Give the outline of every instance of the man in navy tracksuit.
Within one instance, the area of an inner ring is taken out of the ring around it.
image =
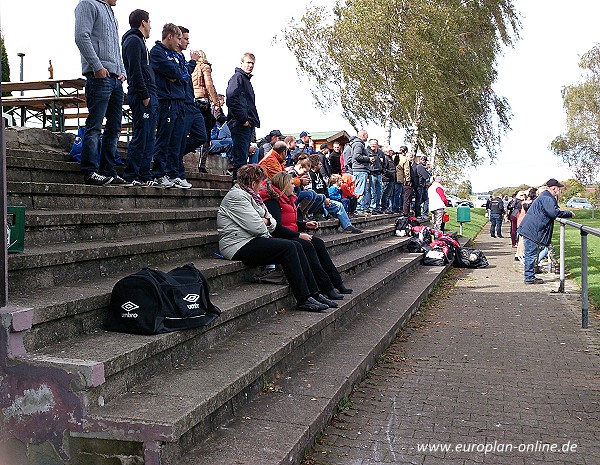
[[[182,36],[180,29],[174,24],[168,23],[163,26],[162,41],[157,41],[150,53],[150,62],[156,76],[157,92],[159,104],[155,147],[153,176],[160,186],[166,188],[175,186],[174,182],[170,179],[168,173],[173,174],[179,165],[179,155],[183,131],[183,109],[185,97],[185,89],[183,83],[183,70],[177,50]]]
[[[250,53],[245,53],[242,58],[240,67],[236,68],[234,74],[229,80],[226,93],[228,112],[228,125],[232,135],[233,143],[233,148],[232,152],[233,160],[233,179],[236,180],[237,170],[248,162],[248,155],[252,134],[252,128],[260,128],[260,122],[255,103],[255,95],[252,85],[250,81],[255,62],[255,56]]]
[[[204,144],[208,139],[206,132],[204,118],[200,109],[195,101],[194,90],[191,76],[196,66],[196,60],[201,58],[196,50],[191,52],[191,59],[188,63],[183,55],[182,51],[187,49],[189,42],[189,29],[179,25],[179,27],[182,32],[182,37],[178,50],[180,54],[181,63],[184,69],[184,75],[183,82],[185,90],[184,116],[183,121],[184,126],[183,135],[181,142],[179,156],[179,166],[174,181],[176,187],[185,188],[191,188],[192,186],[186,179],[183,159],[184,155],[193,151]]]
[[[126,161],[123,178],[134,187],[139,186],[158,187],[158,183],[154,181],[150,172],[155,139],[154,134],[158,105],[154,72],[150,65],[148,50],[144,41],[149,38],[151,26],[148,12],[137,8],[129,15],[129,21],[131,28],[122,38],[122,49],[123,59],[128,78],[128,103],[131,109],[133,118],[133,135],[128,147]]]

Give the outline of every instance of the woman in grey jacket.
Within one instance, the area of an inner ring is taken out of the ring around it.
[[[237,182],[224,197],[219,208],[217,219],[220,252],[226,258],[232,260],[240,260],[251,267],[276,263],[281,265],[297,302],[297,310],[321,311],[338,305],[319,294],[319,290],[302,247],[296,242],[271,237],[270,233],[275,230],[276,220],[271,216],[257,192],[266,177],[263,167],[255,164],[241,166],[237,173]]]

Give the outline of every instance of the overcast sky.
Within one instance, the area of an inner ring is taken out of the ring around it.
[[[499,157],[493,165],[488,162],[467,172],[475,191],[483,191],[503,186],[515,186],[521,184],[539,185],[552,176],[562,180],[571,177],[570,173],[548,149],[551,140],[564,130],[564,115],[561,96],[561,87],[579,80],[580,71],[577,65],[579,56],[600,40],[597,23],[600,17],[600,0],[549,1],[533,0],[516,0],[515,4],[523,16],[521,38],[514,49],[507,50],[498,63],[499,77],[496,92],[508,98],[513,111],[512,130],[503,140]],[[263,0],[253,2],[234,0],[219,2],[180,2],[173,4],[160,0],[118,0],[115,10],[119,23],[121,36],[128,28],[128,15],[134,8],[143,8],[150,12],[152,28],[149,48],[159,39],[163,23],[172,22],[190,28],[190,49],[203,49],[213,65],[213,78],[218,92],[224,93],[227,83],[243,52],[250,51],[257,55],[253,81],[262,125],[258,132],[259,138],[274,128],[286,133],[346,130],[352,134],[352,127],[335,111],[325,114],[315,108],[308,81],[297,76],[293,57],[283,44],[272,41],[291,17],[300,17],[308,2]],[[48,79],[48,60],[52,60],[55,78],[73,78],[81,75],[79,54],[73,39],[73,11],[79,0],[22,0],[18,1],[2,1],[0,8],[0,22],[11,66],[11,80],[19,80],[19,51],[24,53],[24,80]],[[384,140],[383,127],[369,126],[369,135]],[[398,131],[393,134],[392,144],[396,148],[404,143],[403,134]],[[316,4],[330,6],[334,0],[314,0]]]

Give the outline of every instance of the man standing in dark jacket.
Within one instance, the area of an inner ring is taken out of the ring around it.
[[[502,222],[502,217],[504,213],[504,204],[502,199],[499,194],[493,198],[489,201],[490,221],[490,233],[491,237],[495,238],[496,237],[503,238],[501,230]]]
[[[552,238],[554,221],[557,217],[564,218],[568,218],[575,217],[574,213],[569,211],[561,211],[558,207],[556,197],[564,185],[559,183],[556,179],[552,178],[545,183],[547,190],[543,191],[532,203],[522,221],[517,231],[524,239],[524,284],[539,284],[543,283],[543,279],[535,277],[535,263],[538,256],[538,247],[549,247]]]
[[[370,166],[371,160],[365,146],[365,142],[368,138],[368,133],[364,130],[357,132],[357,136],[352,137],[349,142],[349,162],[351,163],[352,171],[356,184],[355,190],[355,194],[359,196],[357,210],[357,214],[362,215],[366,215],[370,206],[370,189],[369,184]]]
[[[145,42],[150,36],[151,25],[148,12],[140,9],[133,10],[129,17],[130,30],[123,35],[122,44],[123,59],[128,79],[128,103],[131,109],[133,118],[132,138],[128,146],[123,178],[133,186],[159,187],[158,183],[154,181],[150,172],[155,139],[154,134],[158,105],[154,72],[150,66],[149,55]]]
[[[378,140],[376,139],[370,139],[367,151],[371,160],[370,166],[369,185],[370,185],[371,199],[370,206],[373,213],[378,214],[382,213],[381,208],[381,201],[383,188],[382,185],[382,176],[385,160],[385,156],[379,147]]]
[[[391,213],[393,209],[393,200],[395,196],[396,182],[396,166],[392,158],[394,153],[392,148],[390,146],[386,146],[383,151],[385,156],[382,173],[383,185],[383,190],[381,203],[381,207],[384,211],[384,213]]]
[[[233,141],[233,148],[232,152],[233,162],[233,179],[237,179],[237,170],[242,166],[247,163],[248,157],[248,152],[251,140],[253,128],[260,128],[260,122],[255,103],[255,96],[253,87],[250,81],[255,63],[255,56],[251,53],[245,53],[242,57],[240,67],[236,68],[234,75],[230,78],[226,92],[228,111],[228,125],[232,135]]]

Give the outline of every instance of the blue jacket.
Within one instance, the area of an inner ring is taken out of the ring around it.
[[[547,246],[550,244],[553,232],[554,220],[558,217],[565,218],[569,218],[573,216],[572,212],[568,211],[561,211],[554,196],[548,191],[543,191],[541,195],[534,200],[523,219],[517,231],[521,235],[530,240],[540,245]]]
[[[128,94],[137,96],[143,101],[151,96],[156,96],[157,90],[154,72],[150,64],[149,52],[145,44],[145,39],[141,31],[137,28],[133,28],[124,34],[122,41],[123,60],[127,74],[128,88]]]
[[[150,53],[150,63],[155,73],[157,88],[157,96],[159,100],[185,100],[185,88],[182,80],[184,73],[180,58],[178,53],[167,48],[163,45],[161,41],[157,41]]]
[[[228,114],[227,118],[230,128],[235,126],[242,125],[248,120],[253,127],[260,128],[260,122],[255,103],[255,94],[250,80],[252,75],[243,71],[239,66],[235,71],[234,75],[230,78],[226,92]]]
[[[328,187],[328,194],[330,199],[339,201],[340,203],[342,200],[342,193],[341,188],[335,185]]]

